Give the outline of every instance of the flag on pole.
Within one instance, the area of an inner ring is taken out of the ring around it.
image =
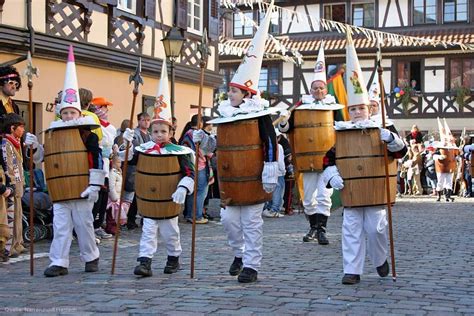
[[[335,116],[340,119],[345,121],[349,120],[349,117],[347,107],[348,102],[347,99],[347,94],[344,83],[343,77],[344,69],[341,69],[335,74],[330,78],[328,79],[327,84],[327,88],[328,94],[330,94],[336,98],[336,103],[344,105],[344,109],[338,110]]]

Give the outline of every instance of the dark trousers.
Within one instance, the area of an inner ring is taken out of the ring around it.
[[[105,183],[104,185],[99,192],[99,196],[97,201],[94,205],[92,211],[94,219],[94,229],[100,228],[104,222],[106,210],[108,199],[108,178],[105,179]]]
[[[135,223],[137,214],[137,204],[136,195],[135,195],[131,204],[129,210],[127,214],[127,224],[130,224]]]

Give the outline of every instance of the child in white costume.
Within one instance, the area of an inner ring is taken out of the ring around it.
[[[367,237],[367,246],[370,258],[377,269],[378,274],[383,278],[389,274],[389,266],[387,260],[388,252],[387,225],[386,212],[384,206],[370,206],[368,207],[344,207],[342,234],[342,246],[344,275],[342,279],[342,284],[354,284],[360,282],[360,276],[363,271],[365,259],[366,247],[365,237]],[[405,144],[397,134],[382,128],[376,122],[369,120],[370,114],[370,104],[366,87],[351,37],[349,35],[346,57],[347,72],[351,77],[348,81],[348,110],[351,122],[336,122],[335,130],[352,129],[361,129],[376,127],[380,128],[380,139],[387,144],[388,153],[395,158],[400,158],[404,156],[407,150]],[[331,149],[326,156],[328,164],[323,174],[324,181],[332,188],[339,190],[344,189],[344,183],[336,166],[335,149]]]

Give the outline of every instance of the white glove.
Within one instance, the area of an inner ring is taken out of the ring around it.
[[[186,197],[187,193],[187,189],[183,187],[178,187],[176,191],[172,194],[173,202],[175,202],[177,204],[184,204],[185,202]]]
[[[122,136],[124,140],[128,141],[130,144],[133,140],[134,136],[134,130],[130,129],[131,128],[126,128],[126,130],[124,131]]]
[[[273,192],[276,187],[278,180],[278,162],[274,161],[276,162],[264,162],[264,166],[262,174],[262,180],[263,188],[265,192],[269,193]]]
[[[329,181],[329,185],[330,183],[331,187],[337,190],[342,190],[344,187],[344,185],[342,177],[339,175],[334,175]]]
[[[388,143],[394,140],[394,138],[391,132],[387,129],[380,128],[380,134],[381,140],[387,143]]]
[[[84,198],[88,197],[87,198],[88,201],[94,203],[98,201],[100,188],[101,187],[97,186],[91,185],[87,187],[85,191],[81,193],[81,197]]]
[[[202,141],[205,137],[206,136],[204,131],[200,129],[198,130],[194,130],[193,133],[193,142],[196,143],[201,143]]]
[[[34,150],[35,149],[38,148],[39,143],[38,142],[37,137],[35,135],[28,132],[26,135],[24,143],[26,144],[24,145],[30,146],[32,145]]]
[[[280,117],[282,117],[282,121],[280,122],[287,122],[289,119],[291,115],[291,112],[285,109],[281,109],[283,110],[280,110]],[[283,125],[285,125],[284,123]]]
[[[336,166],[328,166],[323,172],[323,182],[327,187],[328,183],[332,188],[339,190],[343,189],[344,188],[343,181]]]

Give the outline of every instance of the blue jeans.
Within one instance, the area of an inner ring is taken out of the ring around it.
[[[284,176],[279,176],[278,179],[277,185],[274,190],[272,194],[272,200],[265,203],[265,209],[268,209],[277,212],[279,212],[283,202],[283,195],[285,188],[285,180]]]
[[[204,170],[199,170],[198,175],[197,195],[196,216],[196,220],[202,219],[203,213],[204,201],[207,195],[208,189],[208,174],[206,169],[202,169]],[[192,219],[193,215],[193,207],[194,193],[187,196],[185,205],[184,216],[187,219]]]

